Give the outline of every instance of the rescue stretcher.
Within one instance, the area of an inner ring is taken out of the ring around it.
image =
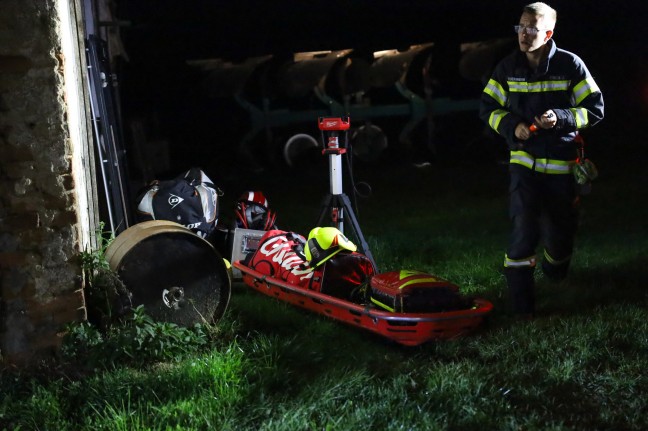
[[[288,283],[261,273],[245,265],[240,260],[232,262],[233,267],[241,272],[243,282],[251,288],[263,294],[290,304],[353,326],[359,327],[406,346],[416,346],[432,340],[451,339],[471,333],[481,325],[493,307],[492,303],[483,299],[473,299],[473,307],[469,309],[430,313],[395,313],[378,309],[371,304],[359,304]]]

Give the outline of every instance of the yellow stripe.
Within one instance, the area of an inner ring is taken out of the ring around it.
[[[536,263],[536,256],[534,255],[521,259],[510,259],[505,253],[504,267],[510,268],[513,267],[535,267]]]
[[[571,255],[567,256],[566,258],[561,260],[557,260],[551,257],[548,253],[546,249],[544,251],[544,256],[548,262],[554,265],[560,265],[565,263],[571,259]]]
[[[528,153],[523,151],[510,151],[510,164],[518,164],[527,168],[532,169],[538,172],[549,174],[568,174],[572,172],[572,167],[576,160],[570,161],[551,159],[536,159]]]
[[[555,81],[539,81],[535,82],[517,81],[506,81],[510,92],[536,93],[541,92],[566,91],[568,90],[570,82],[569,80],[559,80]]]
[[[372,297],[371,300],[371,302],[378,306],[387,310],[391,312],[395,312],[395,309],[390,307],[385,304],[384,304]]]
[[[499,110],[499,109],[494,111],[490,114],[489,121],[489,125],[492,129],[498,133],[500,133],[498,129],[501,121],[505,116],[509,114],[509,112],[504,110]]]
[[[588,111],[584,108],[570,108],[570,110],[574,116],[576,127],[580,129],[585,127],[589,124],[588,115]]]
[[[402,280],[406,278],[411,276],[416,275],[424,274],[423,272],[414,270],[400,270],[399,275],[399,280]]]
[[[580,104],[585,98],[591,94],[596,92],[600,92],[600,90],[595,82],[592,78],[587,78],[576,85],[572,91],[573,102],[576,106]]]
[[[496,101],[501,105],[499,106],[505,106],[507,102],[508,94],[498,82],[493,79],[490,79],[487,84],[483,91],[485,93],[492,97]]]
[[[445,281],[434,277],[427,277],[429,278],[411,280],[403,284],[399,287],[399,290],[409,285],[416,284],[420,284],[426,282],[434,282]]]

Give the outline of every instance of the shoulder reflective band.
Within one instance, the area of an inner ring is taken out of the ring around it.
[[[510,154],[510,163],[514,164],[518,164],[541,173],[550,174],[568,174],[572,172],[572,165],[577,162],[574,160],[570,161],[549,159],[536,159],[528,153],[523,151],[512,151]]]
[[[483,91],[497,101],[500,106],[506,106],[508,95],[507,91],[503,89],[503,87],[495,80],[491,78],[488,82],[486,86]]]
[[[501,121],[509,112],[505,110],[501,110],[499,109],[492,112],[489,117],[489,125],[492,129],[498,133],[500,133],[498,129]]]
[[[521,259],[510,259],[505,253],[504,267],[510,268],[521,267],[536,267],[536,256],[534,255]]]
[[[596,92],[600,92],[600,90],[593,78],[589,77],[584,80],[580,82],[573,88],[571,97],[571,101],[574,106],[577,106],[589,95]]]
[[[510,92],[525,92],[523,93],[540,92],[567,91],[569,89],[570,81],[568,80],[558,80],[554,81],[540,81],[536,82],[514,81],[506,81]]]

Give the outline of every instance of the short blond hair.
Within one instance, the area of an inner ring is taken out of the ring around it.
[[[557,20],[557,14],[556,10],[551,7],[543,2],[534,2],[523,7],[523,12],[531,14],[537,17],[543,17],[546,23],[552,31],[554,27]]]

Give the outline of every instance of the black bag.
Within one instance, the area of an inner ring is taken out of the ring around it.
[[[193,168],[172,180],[152,182],[140,195],[138,199],[138,212],[142,221],[151,220],[166,220],[175,222],[185,226],[201,237],[205,238],[213,232],[217,224],[219,208],[218,203],[218,198],[221,193],[203,171],[198,168]]]
[[[402,270],[378,274],[371,278],[370,285],[370,300],[376,306],[384,310],[399,313],[429,313],[468,309],[472,307],[472,300],[464,297],[460,294],[458,286],[436,276],[417,271]]]
[[[320,291],[321,293],[358,303],[363,302],[366,296],[366,286],[371,277],[375,275],[376,271],[375,267],[370,259],[365,254],[343,250],[325,262],[322,277]]]

